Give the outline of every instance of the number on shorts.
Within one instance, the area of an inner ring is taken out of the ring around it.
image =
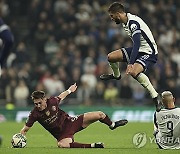
[[[140,58],[143,60],[150,58],[149,57],[149,55],[144,55]]]

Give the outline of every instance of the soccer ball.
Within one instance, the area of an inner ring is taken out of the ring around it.
[[[23,135],[20,133],[13,135],[11,142],[13,148],[24,148],[26,146],[27,142],[27,138]]]

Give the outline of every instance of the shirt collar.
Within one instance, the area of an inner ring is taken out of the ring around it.
[[[128,26],[129,25],[130,13],[126,13],[126,15],[128,19],[127,23],[125,24],[126,23],[122,23],[123,27]]]
[[[178,107],[173,107],[175,108],[166,108],[164,109],[171,110],[176,108]]]

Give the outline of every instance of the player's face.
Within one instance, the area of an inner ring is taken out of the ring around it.
[[[45,109],[47,107],[46,100],[45,98],[39,98],[41,99],[36,99],[34,100],[34,104],[37,108],[40,112],[41,111]]]
[[[123,22],[122,19],[121,14],[119,13],[110,13],[109,15],[111,19],[112,20],[117,24],[119,24]]]

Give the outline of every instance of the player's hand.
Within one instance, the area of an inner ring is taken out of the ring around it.
[[[69,87],[69,90],[72,92],[76,91],[77,87],[76,83],[72,85]]]
[[[126,73],[128,76],[133,70],[133,66],[134,65],[130,64],[127,66]]]

